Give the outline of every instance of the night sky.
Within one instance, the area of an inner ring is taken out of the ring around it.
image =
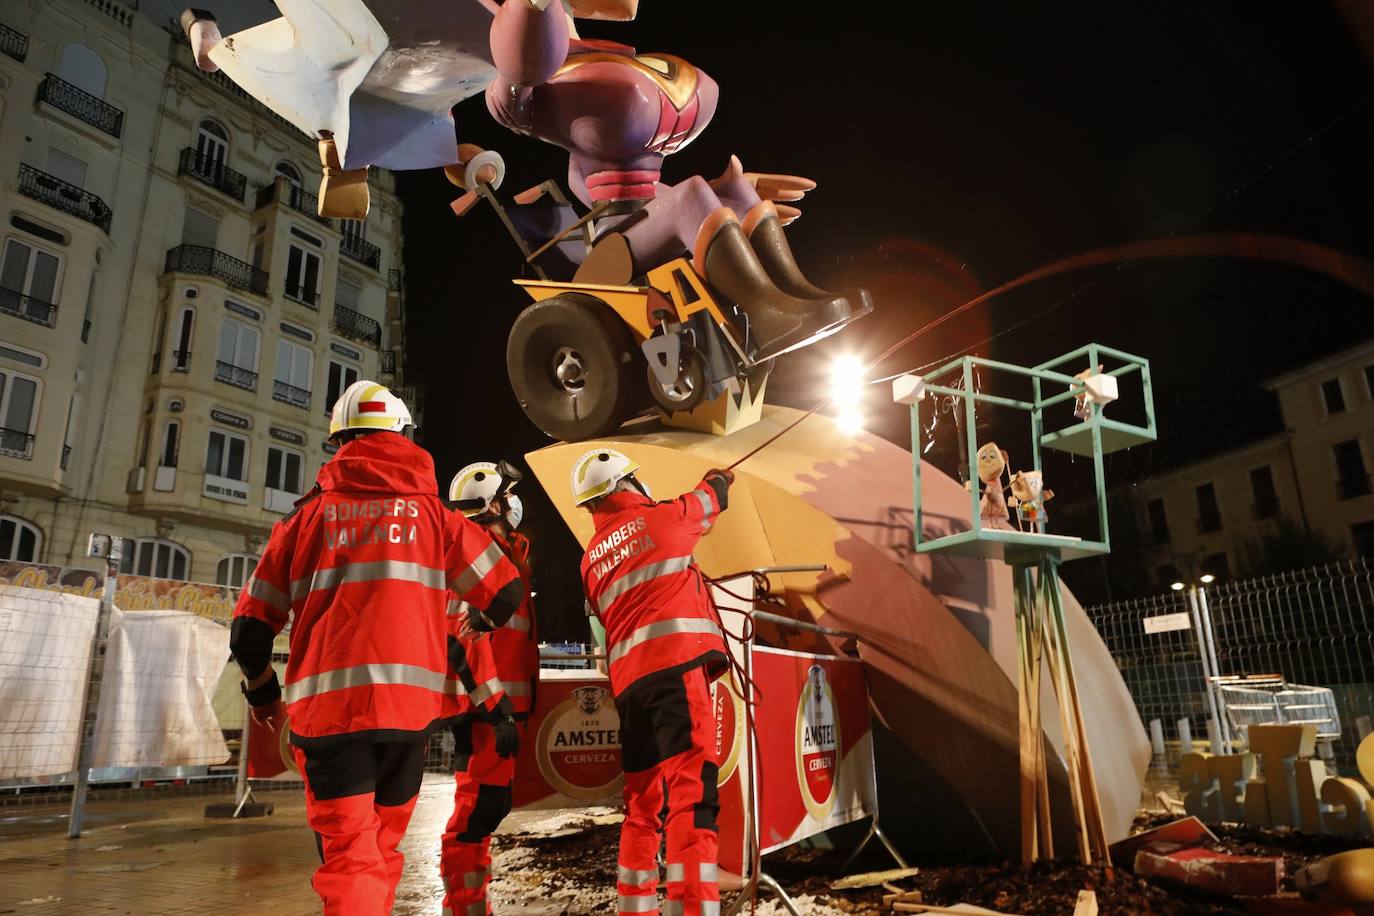
[[[1220,4],[1119,2],[1092,5],[987,3],[837,4],[824,16],[818,3],[642,1],[638,22],[582,24],[582,33],[685,56],[722,85],[720,110],[705,134],[666,162],[665,181],[719,174],[733,151],[749,170],[797,173],[819,181],[789,233],[798,261],[816,282],[835,288],[868,287],[875,297],[875,314],[782,366],[769,387],[773,400],[807,408],[825,393],[824,369],[837,352],[874,356],[890,342],[982,291],[1061,257],[1175,234],[1261,232],[1303,238],[1359,257],[1374,257],[1374,10],[1352,19],[1360,3]],[[1147,260],[1071,273],[1027,287],[971,311],[893,356],[880,371],[897,372],[963,352],[1033,364],[1093,340],[1141,354],[1152,361],[1161,441],[1112,466],[1115,478],[1133,478],[1276,431],[1278,412],[1259,382],[1305,360],[1374,336],[1374,309],[1367,297],[1321,274],[1287,266],[1231,260]],[[519,456],[550,441],[525,418],[509,390],[504,363],[506,332],[528,298],[509,281],[521,273],[518,251],[485,207],[458,221],[447,206],[458,193],[438,172],[402,174],[409,318],[407,372],[427,389],[422,441],[435,455],[442,484],[466,461]],[[521,489],[542,575],[541,619],[546,637],[578,636],[574,543],[532,479]],[[476,97],[455,109],[460,140],[499,150],[508,162],[505,195],[566,174],[566,153],[499,128]],[[887,392],[872,388],[873,429],[902,442],[907,436],[904,418],[881,406]]]

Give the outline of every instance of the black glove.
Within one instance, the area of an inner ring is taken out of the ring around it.
[[[515,719],[509,714],[498,714],[493,726],[495,738],[495,748],[499,757],[506,759],[514,757],[518,754],[520,742],[520,735]]]
[[[275,670],[271,678],[266,682],[253,689],[248,689],[246,681],[241,683],[240,687],[250,706],[255,708],[269,705],[280,700],[282,695],[280,682]]]

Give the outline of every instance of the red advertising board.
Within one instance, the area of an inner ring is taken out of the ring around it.
[[[872,736],[864,669],[858,660],[760,647],[752,649],[752,676],[762,695],[754,710],[757,741],[759,843],[764,854],[834,827],[870,816],[877,811]]]

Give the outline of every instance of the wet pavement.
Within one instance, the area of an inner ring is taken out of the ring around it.
[[[66,806],[0,808],[0,913],[21,916],[100,913],[163,916],[247,913],[294,916],[319,912],[319,903],[308,882],[318,860],[313,838],[306,825],[303,798],[298,791],[272,791],[259,797],[276,805],[273,815],[252,819],[205,819],[204,806],[216,796],[160,797],[148,800],[93,801],[82,838],[66,839]],[[400,916],[439,914],[442,894],[437,866],[441,832],[452,807],[452,780],[428,776],[403,846],[407,861],[394,913]],[[606,912],[614,888],[549,887],[530,849],[509,840],[498,840],[495,872],[506,876],[491,888],[497,911],[522,914]],[[566,831],[570,814],[533,812],[512,815],[501,833]],[[603,816],[601,830],[606,831],[616,816]]]

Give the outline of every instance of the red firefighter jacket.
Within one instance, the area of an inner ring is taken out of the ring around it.
[[[422,734],[446,714],[442,699],[463,689],[449,674],[447,610],[451,591],[503,623],[524,599],[524,586],[515,567],[482,528],[452,513],[439,501],[431,456],[399,434],[382,431],[347,442],[318,474],[317,485],[275,529],[236,606],[230,647],[248,678],[261,674],[270,660],[272,640],[291,616],[290,653],[282,686],[295,744],[340,735],[398,741],[407,733]]]
[[[727,668],[726,650],[707,585],[691,553],[725,505],[727,488],[724,479],[711,474],[699,486],[674,500],[657,503],[638,493],[622,490],[604,498],[592,514],[597,528],[582,561],[582,578],[590,610],[598,616],[606,629],[611,683],[617,697],[651,675],[676,673],[704,664],[713,678]]]
[[[468,603],[455,598],[449,604],[449,618],[460,640],[461,651],[455,657],[456,673],[466,686],[466,693],[452,698],[458,713],[499,710],[518,716],[527,715],[532,708],[535,686],[539,671],[539,655],[531,586],[531,570],[528,563],[528,540],[517,533],[505,540],[497,534],[489,532],[494,540],[516,567],[525,586],[525,598],[518,608],[502,626],[488,632],[477,631],[462,625],[471,615]]]

